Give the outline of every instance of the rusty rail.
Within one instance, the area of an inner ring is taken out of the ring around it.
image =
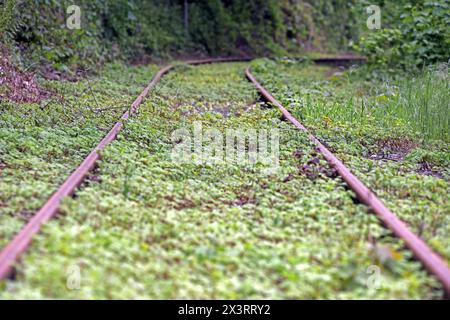
[[[27,249],[31,243],[32,239],[41,229],[44,224],[56,215],[62,200],[66,197],[71,196],[85,179],[88,173],[94,168],[96,163],[100,158],[100,152],[110,143],[116,139],[117,135],[123,126],[123,122],[136,112],[144,99],[164,75],[168,73],[174,66],[170,65],[163,68],[156,74],[148,85],[132,104],[130,110],[125,112],[109,132],[58,189],[20,231],[13,239],[0,253],[0,279],[4,279],[12,276],[14,264]],[[226,62],[249,61],[253,58],[232,58],[205,59],[185,61],[185,64],[196,65]]]
[[[286,119],[308,135],[310,140],[314,142],[332,167],[334,167],[347,184],[354,190],[360,201],[369,206],[393,233],[404,241],[406,245],[422,263],[428,271],[440,281],[446,294],[450,297],[450,270],[445,262],[427,246],[425,242],[409,230],[405,224],[388,209],[384,205],[369,188],[353,175],[347,167],[339,160],[274,98],[253,76],[249,67],[246,71],[247,78],[254,84],[265,99],[279,108]],[[60,203],[64,198],[73,194],[100,158],[100,152],[111,142],[115,139],[123,126],[123,122],[136,112],[144,99],[164,75],[168,73],[174,66],[170,65],[163,68],[156,74],[148,85],[132,104],[130,110],[125,112],[120,119],[109,132],[84,160],[80,165],[4,249],[0,253],[0,279],[4,279],[10,276],[13,271],[14,264],[27,249],[31,243],[33,236],[38,233],[43,225],[57,214]],[[208,59],[185,61],[186,64],[195,65],[226,62],[249,61],[253,58],[221,58],[217,59]],[[316,63],[364,62],[362,58],[344,58],[336,58],[314,59]]]
[[[300,130],[307,134],[310,140],[316,145],[327,161],[330,166],[334,168],[348,185],[356,194],[359,200],[370,208],[387,227],[398,237],[403,240],[408,248],[412,251],[414,255],[423,265],[428,272],[437,278],[442,285],[446,296],[450,298],[450,270],[446,262],[437,254],[419,237],[409,230],[406,224],[402,221],[386,207],[380,199],[367,187],[335,156],[313,135],[278,101],[262,86],[252,74],[249,67],[246,71],[247,78],[254,84],[264,99],[279,108],[285,118]]]
[[[361,64],[365,63],[367,59],[365,57],[355,56],[343,56],[339,57],[329,57],[319,58],[313,59],[313,62],[317,64],[324,64],[337,65],[341,64],[345,65],[356,64]]]

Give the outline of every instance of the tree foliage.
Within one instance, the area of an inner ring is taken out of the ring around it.
[[[378,66],[412,68],[414,69],[421,66],[438,62],[446,62],[450,57],[450,3],[446,0],[435,0],[433,1],[400,1],[394,4],[382,5],[383,21],[384,28],[380,30],[371,32],[361,37],[361,41],[356,48],[363,54],[369,58],[369,62]]]
[[[370,61],[381,64],[396,64],[406,56],[410,64],[414,65],[442,60],[449,53],[449,6],[446,0],[431,1],[333,0],[189,0],[189,27],[186,33],[184,17],[185,0],[79,0],[75,3],[82,8],[82,25],[80,30],[69,30],[66,26],[67,13],[66,8],[74,3],[68,0],[3,0],[0,12],[0,24],[1,42],[9,44],[23,61],[62,70],[75,69],[85,65],[91,65],[118,58],[135,59],[139,57],[166,58],[170,56],[207,54],[212,55],[244,54],[263,55],[283,55],[289,53],[298,53],[304,50],[335,51],[345,51],[363,35],[357,50],[369,57]],[[368,32],[366,26],[367,14],[364,9],[375,1],[382,7],[384,31]]]
[[[82,9],[82,28],[78,30],[70,30],[64,26],[67,18],[66,8],[74,3],[66,0],[7,0],[2,13],[2,26],[10,32],[8,37],[25,56],[25,60],[48,64],[58,69],[97,62],[117,57],[133,58],[144,54],[163,58],[169,55],[200,53],[215,55],[245,53],[261,55],[266,54],[284,54],[288,51],[296,51],[313,48],[323,49],[327,46],[335,48],[345,46],[346,38],[352,36],[333,25],[339,18],[326,19],[326,15],[350,16],[348,1],[340,0],[334,2],[305,0],[189,0],[189,29],[186,35],[183,11],[184,0],[80,0],[76,3]],[[11,9],[15,2],[15,12]],[[13,25],[8,21],[14,21]]]

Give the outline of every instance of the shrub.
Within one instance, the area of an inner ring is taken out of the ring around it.
[[[189,0],[189,29],[186,33],[183,18],[183,10],[184,0],[79,0],[75,3],[82,8],[82,30],[70,30],[65,27],[66,8],[74,2],[67,0],[5,0],[1,15],[0,29],[8,33],[9,42],[20,49],[20,55],[29,65],[46,66],[60,70],[76,69],[114,59],[120,58],[136,60],[144,56],[155,58],[167,58],[171,56],[199,54],[219,55],[240,54],[244,53],[256,55],[278,55],[290,53],[301,53],[305,50],[335,51],[348,49],[348,44],[358,38],[365,20],[364,1],[356,0],[240,0]],[[373,51],[366,50],[370,56]]]
[[[450,6],[448,1],[444,0],[436,1],[418,1],[414,4],[402,4],[394,14],[397,18],[397,23],[393,22],[391,27],[372,32],[362,37],[359,43],[355,48],[364,55],[367,56],[370,62],[378,66],[396,67],[399,66],[405,69],[418,68],[424,65],[433,64],[439,62],[445,62],[449,59],[450,45],[450,30],[448,27],[450,24]]]

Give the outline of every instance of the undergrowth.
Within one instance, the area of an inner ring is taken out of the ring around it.
[[[47,199],[109,130],[112,125],[131,104],[136,96],[141,92],[153,75],[155,67],[127,67],[118,64],[106,66],[99,77],[89,78],[75,83],[63,81],[48,81],[41,84],[54,94],[52,96],[38,103],[15,103],[4,100],[0,101],[0,249],[7,242]]]
[[[363,205],[355,203],[354,195],[332,171],[303,134],[281,119],[277,110],[259,102],[256,91],[244,77],[244,64],[223,64],[208,66],[179,68],[163,79],[135,117],[128,122],[116,141],[105,150],[98,169],[74,197],[65,201],[58,219],[47,224],[19,265],[17,280],[3,283],[2,298],[91,298],[219,299],[405,298],[438,298],[441,294],[438,284],[411,258],[411,254]],[[174,130],[185,129],[192,133],[194,122],[201,122],[204,129],[213,128],[222,133],[231,128],[260,129],[278,128],[280,132],[280,169],[268,174],[260,163],[224,162],[211,164],[179,163],[172,161],[171,152],[180,141],[172,139]],[[311,85],[326,69],[301,69],[297,72]],[[424,225],[424,234],[436,229],[438,233],[433,239],[445,245],[447,240],[441,233],[443,225]],[[438,198],[444,184],[414,176],[417,181],[424,181],[438,190],[432,193]],[[366,173],[369,185],[374,185],[383,171],[375,170]],[[372,285],[372,270],[379,270],[378,286]],[[426,200],[417,202],[410,196],[413,205],[431,204]],[[402,216],[413,216],[406,208]],[[432,211],[438,220],[440,211]]]
[[[395,214],[408,223],[412,230],[422,237],[436,250],[450,261],[450,243],[447,238],[450,230],[449,192],[450,167],[448,112],[448,72],[446,67],[428,70],[414,78],[401,78],[389,82],[367,81],[357,75],[358,71],[329,70],[299,63],[278,63],[262,60],[254,63],[253,67],[257,76],[278,99],[341,159],[355,172],[357,176],[379,196]],[[272,76],[277,69],[277,77]]]

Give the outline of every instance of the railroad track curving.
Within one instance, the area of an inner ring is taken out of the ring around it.
[[[407,247],[430,274],[439,280],[447,297],[450,297],[450,269],[445,261],[436,253],[418,236],[411,231],[406,224],[387,208],[379,198],[366,186],[331,152],[300,122],[278,101],[261,85],[252,73],[249,67],[245,71],[247,79],[252,82],[262,97],[280,110],[286,120],[293,124],[296,128],[305,133],[323,155],[331,167],[335,169],[340,176],[355,193],[360,201],[371,209],[387,228],[391,230],[398,238],[402,239]],[[0,279],[5,279],[14,274],[14,266],[31,243],[33,238],[45,223],[56,215],[62,200],[66,197],[73,195],[101,157],[101,152],[110,143],[115,140],[126,120],[136,113],[143,101],[163,76],[172,70],[174,66],[170,65],[160,69],[143,91],[135,100],[130,107],[113,126],[108,133],[41,208],[28,222],[0,253]],[[358,57],[333,57],[327,58],[313,59],[316,64],[342,64],[363,63],[365,59]],[[185,61],[186,64],[195,65],[253,60],[249,58],[223,58],[221,59],[209,59]]]

